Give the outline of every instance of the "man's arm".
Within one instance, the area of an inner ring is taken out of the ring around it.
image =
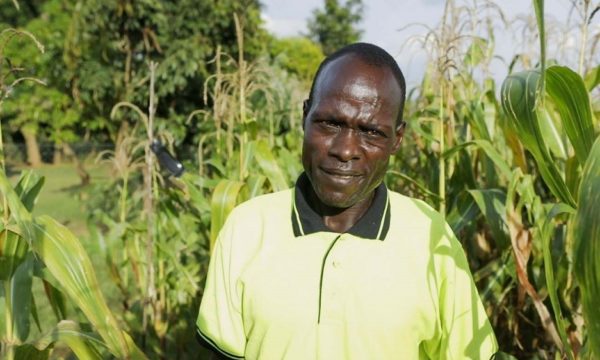
[[[233,248],[233,241],[236,235],[235,220],[235,209],[230,215],[221,231],[214,247],[209,266],[206,283],[196,324],[197,328],[197,335],[207,347],[225,359],[243,359],[245,351],[245,336],[241,311],[241,295],[237,286],[239,276],[242,266],[241,261],[237,255],[244,250]]]
[[[454,259],[448,267],[445,279],[440,290],[440,300],[442,323],[442,346],[443,358],[456,359],[460,358],[483,359],[490,359],[496,351],[498,347],[494,333],[473,280],[464,251],[456,239],[457,247],[452,257]]]
[[[498,345],[493,331],[473,280],[463,248],[449,227],[443,220],[439,219],[439,223],[432,224],[433,261],[435,265],[438,312],[439,327],[437,335],[425,344],[425,349],[430,359],[490,359],[497,351]]]

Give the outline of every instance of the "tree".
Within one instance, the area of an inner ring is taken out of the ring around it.
[[[21,75],[33,74],[46,82],[46,87],[23,86],[10,95],[16,99],[2,116],[14,133],[21,133],[31,149],[29,162],[38,164],[40,159],[37,141],[41,140],[55,143],[57,149],[69,142],[92,138],[98,142],[110,142],[115,140],[121,126],[129,117],[123,112],[116,120],[110,117],[111,108],[120,101],[129,101],[145,107],[148,97],[148,61],[160,63],[157,73],[158,118],[162,119],[160,127],[168,129],[178,139],[196,139],[185,124],[186,116],[193,110],[210,105],[201,103],[204,81],[214,70],[214,59],[217,45],[232,58],[237,58],[237,45],[233,13],[237,14],[244,27],[245,59],[251,60],[259,55],[266,46],[267,32],[262,28],[259,0],[204,0],[180,0],[167,2],[156,0],[135,1],[131,0],[25,0],[20,3],[22,11],[17,13],[10,1],[0,4],[0,29],[8,27],[22,28],[36,35],[47,51],[40,56],[34,45],[23,41],[15,42],[6,50],[14,68],[22,68]]]
[[[361,22],[363,14],[363,7],[362,0],[347,0],[343,5],[337,0],[325,0],[325,8],[313,10],[312,18],[308,20],[309,37],[320,44],[325,55],[328,55],[341,47],[359,40],[363,30],[357,29],[357,25]]]
[[[309,39],[302,37],[290,37],[286,38],[275,38],[271,41],[270,52],[276,63],[289,73],[297,76],[301,81],[309,83],[314,76],[324,56],[319,46]]]

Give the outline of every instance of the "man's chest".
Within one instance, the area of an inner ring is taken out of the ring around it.
[[[279,328],[283,331],[329,324],[339,326],[350,331],[384,331],[400,334],[411,332],[430,332],[437,319],[436,301],[437,295],[432,279],[434,270],[428,267],[427,254],[420,254],[410,247],[405,247],[400,243],[361,239],[345,234],[321,233],[293,239],[264,249],[250,262],[241,276],[239,285],[243,290],[243,314],[246,329],[261,328]]]

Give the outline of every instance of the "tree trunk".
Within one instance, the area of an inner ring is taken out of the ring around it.
[[[55,144],[54,148],[53,159],[53,163],[54,165],[58,165],[62,163],[63,159],[63,152],[62,145]]]
[[[24,128],[21,131],[24,137],[26,145],[27,161],[30,166],[34,167],[38,167],[42,165],[41,155],[39,147],[36,136],[36,129]]]

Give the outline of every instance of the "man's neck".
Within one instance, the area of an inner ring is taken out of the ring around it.
[[[312,203],[315,204],[315,209],[320,216],[321,216],[326,227],[332,231],[340,233],[346,232],[358,222],[371,206],[374,198],[375,190],[371,192],[370,196],[347,208],[339,208],[331,207],[321,202],[312,189],[310,189],[309,195]]]

